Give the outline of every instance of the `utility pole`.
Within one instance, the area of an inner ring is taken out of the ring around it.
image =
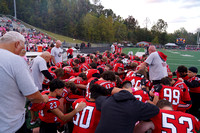
[[[14,18],[17,19],[16,10],[16,0],[14,0]]]
[[[145,20],[144,19],[144,23],[147,31],[148,28],[148,24],[151,24],[151,22],[149,18],[147,16]]]
[[[198,44],[197,48],[199,48],[200,40],[200,36],[199,35],[200,31],[198,31],[197,34],[197,46]]]

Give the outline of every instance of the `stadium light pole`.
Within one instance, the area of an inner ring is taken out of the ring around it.
[[[14,18],[17,19],[16,10],[16,0],[14,0]]]
[[[197,48],[199,48],[200,40],[199,34],[200,32],[199,30],[197,33]]]

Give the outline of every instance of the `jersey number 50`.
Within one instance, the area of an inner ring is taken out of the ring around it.
[[[91,120],[92,115],[94,108],[95,107],[89,106],[88,106],[84,108],[81,114],[81,117],[79,112],[78,114],[77,112],[76,116],[76,120],[74,116],[73,118],[73,123],[78,126],[85,129],[89,128]],[[86,115],[86,112],[88,112],[88,115]],[[86,118],[86,122],[84,123],[83,123],[85,120]],[[87,118],[84,117],[87,116]],[[76,106],[78,105],[77,103]],[[80,123],[79,121],[80,118]]]

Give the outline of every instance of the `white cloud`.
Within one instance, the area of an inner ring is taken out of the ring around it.
[[[140,26],[144,28],[144,22],[146,18],[149,18],[151,22],[151,26],[149,24],[149,29],[152,25],[152,24],[156,23],[158,19],[162,19],[166,22],[168,23],[168,27],[167,31],[171,33],[180,28],[183,27],[189,32],[195,32],[197,28],[200,28],[200,23],[199,25],[200,19],[200,0],[101,0],[102,5],[107,9],[112,9],[115,14],[119,15],[125,19],[129,16],[133,16],[134,18],[138,20]]]

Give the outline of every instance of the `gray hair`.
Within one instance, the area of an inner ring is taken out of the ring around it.
[[[14,31],[8,31],[10,32],[6,32],[1,38],[0,36],[0,43],[8,43],[15,42],[19,41],[24,43],[25,41],[25,39],[23,35],[18,32]]]

